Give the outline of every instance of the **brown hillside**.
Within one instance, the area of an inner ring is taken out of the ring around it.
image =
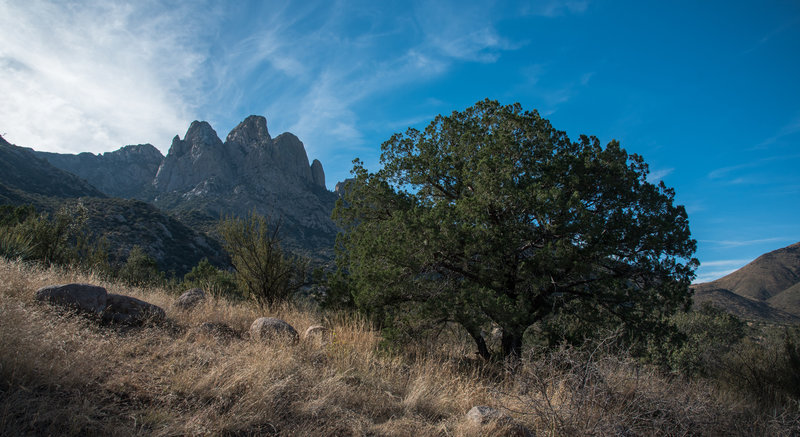
[[[767,302],[774,308],[779,309],[794,314],[800,315],[800,282],[793,286],[770,298]]]
[[[726,289],[714,288],[705,288],[701,290],[695,290],[694,301],[696,308],[705,302],[711,302],[713,306],[724,309],[740,318],[748,320],[756,320],[783,323],[800,323],[800,317],[778,306],[773,307],[766,302],[753,300],[736,294]]]
[[[708,301],[738,316],[748,319],[755,319],[783,323],[799,323],[800,316],[800,242],[765,254],[733,273],[711,282],[694,285],[696,305]]]
[[[721,288],[755,300],[764,301],[776,295],[800,282],[800,242],[765,254],[738,270],[708,284],[714,284],[714,288]]]

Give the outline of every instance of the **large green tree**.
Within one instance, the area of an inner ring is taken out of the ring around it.
[[[371,173],[356,159],[353,178],[333,214],[343,231],[338,238],[338,264],[348,275],[355,304],[385,321],[411,315],[440,323],[459,323],[474,340],[481,355],[488,357],[491,353],[483,333],[494,327],[502,330],[501,350],[504,356],[520,354],[524,332],[531,326],[564,311],[588,324],[612,321],[632,334],[650,332],[666,317],[690,301],[689,285],[698,262],[692,258],[695,248],[684,207],[674,204],[674,190],[647,182],[648,166],[639,155],[626,153],[615,140],[602,148],[597,138],[582,136],[574,142],[533,111],[523,111],[519,104],[504,106],[486,99],[463,111],[437,117],[422,131],[411,129],[394,135],[382,145],[381,170]]]

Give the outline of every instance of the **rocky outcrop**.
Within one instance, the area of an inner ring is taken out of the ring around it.
[[[76,155],[45,152],[33,152],[39,157],[44,159],[54,166],[78,176],[103,192],[111,196],[128,198],[142,196],[150,187],[158,169],[164,157],[159,150],[150,144],[127,145],[115,151],[96,155],[91,153],[81,153]]]
[[[201,211],[206,215],[209,228],[220,218],[228,215],[243,216],[253,211],[281,223],[281,237],[289,249],[301,249],[311,256],[330,257],[322,252],[330,252],[337,230],[330,217],[336,196],[325,188],[324,171],[320,162],[316,160],[310,165],[303,143],[292,133],[284,133],[273,138],[268,131],[266,118],[260,116],[250,116],[234,128],[223,143],[208,123],[196,121],[192,123],[183,140],[176,137],[154,180],[154,203],[161,208],[180,215],[188,211]]]
[[[103,312],[107,306],[107,293],[105,288],[88,284],[74,283],[73,284],[55,285],[43,287],[37,290],[35,296],[37,301],[46,302],[55,305],[69,308],[88,313],[99,314]]]
[[[107,294],[107,305],[105,309],[101,314],[104,321],[133,325],[137,325],[147,322],[158,322],[165,319],[165,313],[163,309],[155,305],[149,303],[126,295]]]
[[[153,181],[154,188],[159,192],[180,191],[189,191],[195,189],[201,182],[210,181],[223,183],[232,176],[233,169],[226,155],[223,144],[211,126],[206,122],[193,121],[190,126],[183,140],[176,135],[167,155],[158,170]]]
[[[297,331],[289,324],[283,320],[271,317],[261,317],[254,321],[250,328],[250,335],[253,340],[283,340],[291,342],[297,342],[299,337]]]
[[[326,188],[325,181],[325,176],[323,168],[321,163],[316,158],[312,163],[311,167],[312,179],[313,183],[318,186],[322,188]]]
[[[343,181],[338,182],[335,186],[334,192],[336,196],[340,198],[344,197],[348,189],[347,185],[351,182],[353,182],[355,178],[348,178]]]
[[[102,321],[134,325],[149,322],[157,322],[165,319],[165,313],[163,309],[155,305],[129,296],[114,294],[109,294],[105,288],[89,284],[74,283],[70,284],[47,286],[36,291],[36,300],[102,317]]]

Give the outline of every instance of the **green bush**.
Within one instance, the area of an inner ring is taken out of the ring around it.
[[[758,337],[749,337],[736,344],[726,356],[723,367],[717,378],[726,385],[736,388],[755,399],[766,408],[782,405],[794,405],[795,409],[800,410],[800,327],[765,327]]]
[[[15,231],[15,228],[5,227],[0,227],[0,256],[9,259],[17,259],[26,260],[32,257],[33,250],[32,245],[32,240],[29,236]]]
[[[223,241],[223,246],[230,256],[236,273],[236,280],[243,291],[260,305],[270,305],[287,300],[305,283],[308,261],[304,258],[292,255],[282,249],[279,235],[280,223],[268,224],[267,219],[253,212],[246,218],[225,218],[220,223],[218,229]]]
[[[165,274],[159,270],[156,260],[150,256],[146,254],[140,246],[136,245],[130,251],[127,259],[118,272],[118,278],[127,283],[134,286],[145,286],[156,285],[165,283]]]
[[[684,337],[682,343],[672,348],[668,357],[669,364],[672,369],[687,376],[701,376],[712,377],[718,374],[725,365],[724,358],[745,336],[746,332],[744,323],[735,316],[718,309],[706,303],[697,311],[691,311],[678,313],[671,318],[672,323]]]
[[[64,204],[51,218],[47,213],[37,214],[31,205],[13,207],[6,205],[0,207],[0,229],[2,233],[0,240],[0,255],[9,258],[20,258],[39,262],[48,265],[73,265],[103,273],[109,271],[108,258],[108,243],[103,239],[93,238],[87,227],[88,211],[81,202]]]
[[[236,278],[232,273],[218,268],[212,265],[207,258],[204,258],[185,275],[181,289],[199,288],[215,296],[231,298],[238,298],[242,297],[236,285]]]

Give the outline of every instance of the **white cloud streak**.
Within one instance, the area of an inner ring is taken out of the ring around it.
[[[34,0],[0,1],[0,85],[0,93],[5,97],[0,109],[0,129],[7,133],[9,141],[43,150],[60,151],[105,151],[130,143],[168,139],[177,127],[186,124],[195,103],[190,96],[198,94],[192,80],[204,59],[202,51],[195,47],[193,35],[199,22],[187,18],[189,10],[166,10],[148,2],[121,4],[102,1],[70,2],[47,2]]]
[[[673,168],[667,168],[665,169],[655,170],[649,173],[647,177],[648,182],[653,183],[657,183],[670,174],[676,169]]]
[[[767,243],[782,242],[792,241],[784,237],[775,237],[773,238],[756,239],[746,240],[699,240],[703,243],[706,243],[728,248],[749,246]]]

